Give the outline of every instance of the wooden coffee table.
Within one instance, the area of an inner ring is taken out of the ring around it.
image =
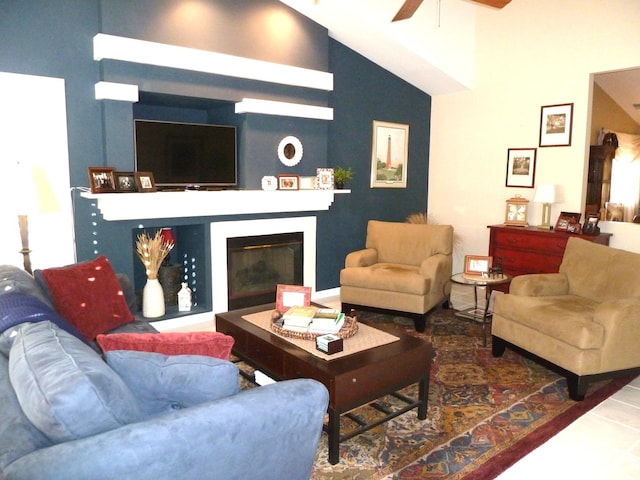
[[[324,384],[329,391],[328,422],[324,428],[328,435],[328,454],[330,464],[336,464],[339,460],[339,446],[341,442],[415,408],[419,419],[424,420],[426,416],[432,349],[431,344],[417,338],[393,332],[388,332],[400,337],[397,341],[331,360],[327,360],[313,355],[265,329],[259,327],[242,318],[247,315],[275,309],[274,303],[216,314],[216,330],[235,338],[233,353],[252,366],[277,380],[300,378],[312,378]],[[354,417],[359,427],[345,435],[340,435],[340,416],[358,407],[369,403],[386,415],[369,424]],[[374,401],[390,393],[401,401],[402,406],[392,411]],[[407,397],[397,391],[415,383],[419,384],[417,399]]]

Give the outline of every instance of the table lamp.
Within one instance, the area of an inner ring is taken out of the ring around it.
[[[541,184],[536,189],[533,202],[541,203],[543,204],[542,217],[542,223],[536,227],[538,228],[543,229],[552,229],[550,222],[551,204],[555,203],[556,199],[556,186],[553,184]]]
[[[28,235],[28,215],[39,213],[52,213],[60,210],[60,205],[54,192],[51,184],[46,174],[44,167],[36,166],[28,169],[20,165],[18,175],[17,184],[22,187],[17,196],[15,209],[18,216],[22,249],[20,251],[23,257],[24,270],[31,274],[32,273]]]

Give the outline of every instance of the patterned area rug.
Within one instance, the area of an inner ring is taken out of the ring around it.
[[[491,479],[580,415],[630,380],[593,384],[584,403],[568,399],[565,380],[556,374],[508,350],[502,358],[492,358],[490,346],[482,348],[482,327],[472,321],[455,317],[451,310],[440,309],[431,315],[427,330],[421,334],[414,331],[413,322],[409,319],[362,312],[359,320],[372,324],[384,322],[401,332],[431,340],[436,351],[432,367],[427,420],[419,421],[414,410],[342,443],[340,447],[340,463],[330,465],[327,458],[327,436],[323,433],[311,479],[453,479]],[[365,406],[353,412],[367,419],[375,418],[379,411]],[[353,420],[343,417],[342,429],[355,428]],[[381,401],[392,408],[397,400],[389,395]],[[416,386],[402,390],[406,394],[416,396]],[[533,443],[525,441],[544,431]]]

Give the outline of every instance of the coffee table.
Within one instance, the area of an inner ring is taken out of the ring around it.
[[[311,378],[323,383],[329,392],[328,420],[324,427],[328,435],[328,457],[331,464],[339,463],[339,443],[416,408],[419,420],[426,419],[430,369],[432,357],[432,347],[430,343],[407,335],[401,335],[397,332],[388,332],[400,337],[397,341],[331,360],[320,358],[276,335],[245,320],[242,316],[274,309],[276,304],[269,304],[216,314],[216,330],[235,338],[233,353],[251,365],[277,380],[300,378]],[[368,424],[353,415],[352,417],[360,426],[347,434],[340,434],[340,415],[348,415],[352,409],[369,404],[386,415]],[[402,406],[392,411],[374,401],[388,394],[392,395],[401,401]],[[410,398],[398,392],[403,388],[418,382],[418,399]]]

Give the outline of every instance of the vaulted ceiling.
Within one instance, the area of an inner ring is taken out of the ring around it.
[[[473,0],[423,0],[411,18],[391,22],[406,0],[279,0],[328,29],[329,35],[372,61],[402,78],[430,95],[446,94],[473,88],[475,30],[476,14],[482,9],[494,10],[498,14],[507,14],[515,2],[508,3],[500,9],[480,4]],[[623,72],[599,74],[594,79],[636,122],[640,123],[640,109],[634,108],[633,104],[640,104],[640,68]],[[505,0],[496,0],[499,8]]]
[[[367,58],[429,94],[434,95],[450,93],[470,88],[473,83],[473,58],[475,35],[475,16],[478,8],[493,8],[466,0],[424,0],[413,16],[404,20],[391,22],[406,0],[279,0],[328,29],[329,35]]]

